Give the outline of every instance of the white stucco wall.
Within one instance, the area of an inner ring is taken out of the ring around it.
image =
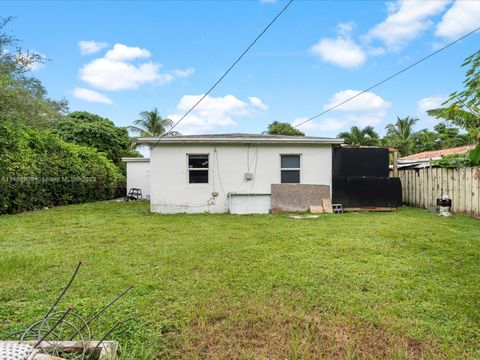
[[[143,198],[150,198],[150,161],[126,161],[127,171],[127,193],[132,188],[139,188],[142,190],[142,194]]]
[[[270,194],[272,183],[276,184],[280,183],[280,154],[301,154],[301,184],[318,184],[331,186],[332,146],[328,144],[287,145],[269,144],[258,145],[236,144],[223,144],[213,145],[207,144],[193,145],[165,144],[153,148],[150,153],[151,179],[151,211],[163,213],[193,212],[225,212],[229,211],[228,193],[245,193]],[[188,184],[188,154],[209,154],[209,184]],[[245,172],[250,172],[254,174],[253,180],[247,181],[244,177]],[[218,197],[212,197],[212,192],[218,192]]]

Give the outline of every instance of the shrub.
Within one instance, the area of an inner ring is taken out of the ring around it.
[[[94,149],[65,142],[49,132],[28,128],[22,125],[2,120],[0,124],[0,213],[14,213],[41,208],[47,206],[61,205],[111,199],[116,195],[117,188],[124,185],[124,178],[113,163]]]
[[[53,131],[57,135],[63,140],[67,142],[95,148],[118,166],[124,165],[120,158],[131,155],[130,145],[131,141],[129,137],[128,132],[125,128],[118,127],[111,121],[94,114],[86,112],[72,112],[57,124]],[[138,152],[136,156],[142,156]]]

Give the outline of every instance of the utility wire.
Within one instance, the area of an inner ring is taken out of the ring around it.
[[[468,33],[428,55],[388,77],[383,80],[378,82],[355,95],[309,118],[305,120],[294,126],[296,128],[321,116],[349,102],[367,92],[377,87],[408,70],[432,57],[444,50],[448,48],[480,30],[480,27],[479,27]]]
[[[159,137],[155,144],[157,144],[161,139],[167,135],[187,116],[213,91],[217,86],[240,61],[246,54],[258,41],[264,34],[274,23],[287,9],[291,4],[295,0],[290,0],[274,18],[270,22],[260,33],[254,40],[241,54],[227,70],[223,74],[196,103],[185,112],[178,121],[176,121],[172,127],[166,133]]]

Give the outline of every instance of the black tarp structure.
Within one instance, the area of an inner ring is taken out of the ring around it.
[[[342,204],[343,208],[394,207],[398,207],[402,205],[402,192],[400,178],[389,178],[389,152],[387,148],[347,147],[334,148],[332,166],[332,201],[336,204]]]

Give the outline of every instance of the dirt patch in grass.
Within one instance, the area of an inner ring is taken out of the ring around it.
[[[205,314],[197,317],[184,332],[184,342],[180,351],[182,358],[214,359],[382,359],[439,359],[444,358],[433,345],[409,337],[396,334],[377,326],[357,323],[338,318],[332,318],[321,314],[305,313],[297,310],[287,309],[277,305],[270,306],[254,304],[240,305],[234,309],[217,309],[214,314]]]

